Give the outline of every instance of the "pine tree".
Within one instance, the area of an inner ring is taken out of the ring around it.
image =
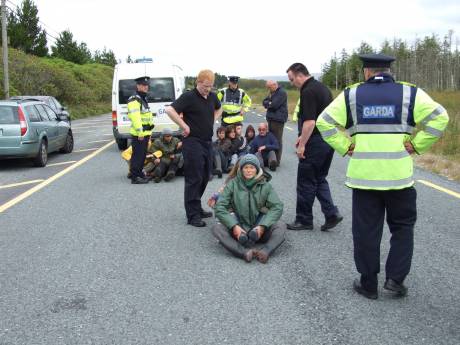
[[[73,34],[68,30],[64,30],[66,31],[61,32],[54,46],[52,46],[52,56],[56,57],[79,64],[84,64],[92,61],[91,53],[88,49],[86,43],[83,42],[79,44],[73,38]]]

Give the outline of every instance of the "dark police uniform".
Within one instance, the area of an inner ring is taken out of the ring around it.
[[[313,225],[313,215],[312,210],[315,198],[318,199],[321,205],[321,209],[327,220],[337,215],[339,211],[333,202],[328,183],[326,179],[333,157],[334,151],[322,138],[317,128],[315,127],[305,147],[305,159],[299,159],[297,178],[296,222],[309,227]],[[304,121],[311,120],[315,121],[320,114],[332,100],[332,95],[329,89],[311,76],[300,89],[300,97],[298,125],[299,137],[301,134]]]
[[[171,105],[177,113],[183,113],[183,119],[190,129],[190,134],[183,141],[182,151],[184,159],[184,175],[185,179],[184,198],[185,209],[188,223],[193,225],[200,224],[203,213],[201,202],[201,198],[205,190],[212,171],[212,141],[214,121],[214,111],[220,109],[221,105],[215,93],[210,92],[207,98],[203,97],[196,88],[183,94],[175,101]]]

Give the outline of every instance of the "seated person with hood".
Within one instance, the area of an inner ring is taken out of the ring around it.
[[[260,123],[258,127],[259,135],[256,136],[250,145],[250,153],[255,154],[260,162],[261,166],[268,166],[271,171],[275,171],[278,164],[276,156],[276,152],[280,147],[278,141],[274,135],[268,131],[268,127],[267,123]]]
[[[225,127],[221,126],[221,127],[217,128],[216,133],[217,139],[213,142],[212,146],[213,150],[213,167],[214,169],[213,174],[218,175],[219,178],[222,178],[222,173],[227,171],[228,160],[227,159],[223,152],[223,148],[225,144],[225,131],[226,131]]]
[[[264,173],[256,156],[251,153],[242,157],[239,162],[240,167],[237,172],[236,177],[230,180],[219,197],[215,207],[215,214],[219,222],[213,226],[212,231],[214,235],[224,247],[234,255],[250,262],[255,256],[261,263],[266,263],[269,257],[285,240],[286,225],[279,221],[283,211],[283,205],[269,181],[269,175]]]
[[[179,153],[183,143],[177,138],[172,136],[172,131],[168,128],[164,128],[160,137],[161,138],[156,139],[149,150],[149,154],[160,150],[162,154],[161,158],[156,158],[153,162],[153,166],[149,164],[149,170],[146,166],[144,169],[148,172],[153,170],[154,181],[158,184],[165,175],[165,181],[169,181],[174,178],[179,167],[182,163],[183,159],[182,153]]]
[[[237,152],[238,157],[240,157],[248,153],[248,149],[249,149],[246,138],[242,133],[243,125],[242,123],[237,123],[236,125],[235,123],[236,138],[239,142]]]

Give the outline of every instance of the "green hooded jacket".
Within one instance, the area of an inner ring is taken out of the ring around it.
[[[247,231],[258,225],[262,225],[269,228],[275,224],[281,217],[283,210],[283,205],[272,186],[267,180],[267,176],[263,172],[261,168],[256,178],[257,182],[249,190],[245,185],[241,170],[238,170],[237,176],[227,184],[219,198],[215,208],[215,214],[219,221],[229,229],[238,224]],[[257,218],[261,212],[263,216],[257,224]],[[235,216],[230,213],[233,211],[238,215],[239,222]]]

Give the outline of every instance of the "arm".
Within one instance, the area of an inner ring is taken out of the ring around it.
[[[224,189],[217,202],[215,208],[215,214],[217,219],[225,226],[229,229],[233,229],[232,228],[239,223],[234,216],[230,214],[231,202],[232,204],[233,190],[235,181],[233,180],[228,183],[228,184]]]
[[[247,112],[250,108],[252,104],[251,98],[249,96],[245,91],[245,94],[242,100],[243,105],[242,110],[242,111]]]
[[[280,108],[283,104],[287,102],[287,94],[284,90],[280,89],[272,96],[272,97],[271,101],[269,105],[268,110],[276,110]]]
[[[222,107],[220,107],[220,108],[214,111],[214,121],[217,121],[221,116],[223,111]]]
[[[171,106],[166,106],[165,110],[167,114],[173,122],[174,121],[183,131],[184,137],[187,137],[190,133],[190,129],[189,127],[180,116],[178,112]]]
[[[134,100],[129,101],[127,105],[129,119],[130,119],[132,123],[132,127],[134,128],[138,135],[137,135],[139,139],[143,138],[142,134],[143,130],[141,116],[141,105],[136,99],[132,99]]]
[[[268,211],[261,219],[261,220],[258,224],[267,228],[273,226],[281,218],[283,211],[284,206],[270,183],[269,185],[269,190],[267,200],[264,206],[267,207]]]
[[[267,135],[269,136],[269,141],[267,145],[266,144],[266,149],[267,151],[274,150],[279,150],[279,144],[277,138],[273,135],[274,134],[269,132]]]

